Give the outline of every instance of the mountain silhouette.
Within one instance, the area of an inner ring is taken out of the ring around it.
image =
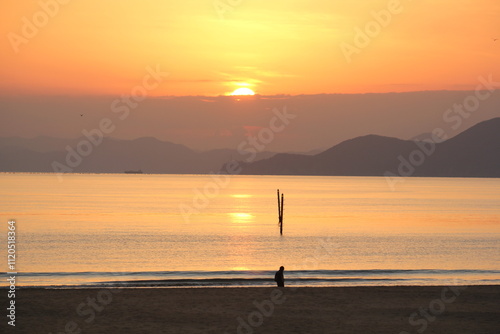
[[[480,177],[500,177],[500,118],[495,118],[480,123],[450,139],[443,142],[434,144],[427,141],[416,141],[404,140],[376,135],[369,135],[347,140],[321,153],[311,156],[296,154],[277,154],[271,158],[249,163],[241,163],[243,169],[242,174],[271,175],[325,175],[348,176],[383,176],[389,173],[402,176]]]
[[[145,137],[132,140],[122,140],[105,137],[99,145],[92,145],[92,152],[82,159],[80,164],[72,169],[72,172],[83,173],[122,173],[128,170],[141,170],[145,173],[172,174],[206,174],[218,171],[221,165],[233,158],[239,158],[238,150],[221,149],[199,152],[193,150],[183,145],[159,140],[153,137]],[[67,139],[44,137],[38,137],[31,139],[8,137],[10,138],[0,138],[0,172],[54,172],[52,164],[56,161],[66,166],[66,158],[68,154],[66,147],[75,148],[87,138]],[[269,157],[275,154],[271,152],[260,152],[257,159]]]
[[[243,174],[266,175],[325,175],[348,176],[382,176],[386,175],[405,176],[476,177],[500,177],[500,117],[480,123],[441,143],[435,144],[427,140],[419,141],[405,140],[377,135],[367,135],[344,141],[320,153],[308,154],[261,152],[252,163],[240,162]],[[237,150],[221,149],[199,152],[182,145],[159,140],[153,137],[144,137],[133,140],[122,140],[110,138],[105,138],[71,171],[81,173],[122,173],[128,170],[141,170],[147,173],[170,174],[204,174],[224,170],[224,164],[230,161],[244,158]],[[52,165],[54,161],[65,164],[68,146],[75,148],[85,138],[63,139],[44,137],[38,137],[33,139],[17,138],[0,138],[0,172],[54,172]]]

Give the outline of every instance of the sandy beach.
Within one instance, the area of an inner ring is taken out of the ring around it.
[[[399,334],[416,333],[500,333],[500,286],[473,286],[469,287],[354,287],[278,289],[273,287],[263,288],[195,288],[93,289],[20,289],[16,295],[16,327],[8,326],[5,315],[1,325],[2,333],[211,333],[391,333]],[[6,293],[2,293],[2,305],[6,305]]]

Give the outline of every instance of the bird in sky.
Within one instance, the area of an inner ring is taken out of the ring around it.
[[[494,43],[495,42],[498,41],[498,38],[493,38]]]
[[[83,117],[83,114],[80,114],[81,117]]]

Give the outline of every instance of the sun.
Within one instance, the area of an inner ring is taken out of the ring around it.
[[[255,95],[255,92],[252,90],[248,88],[244,87],[240,88],[239,88],[232,92],[230,95],[234,96],[249,95]]]

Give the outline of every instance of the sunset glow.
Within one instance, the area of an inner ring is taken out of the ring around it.
[[[0,54],[1,76],[0,88],[4,94],[124,94],[141,82],[147,66],[160,68],[169,73],[168,82],[149,94],[153,96],[176,95],[200,95],[217,96],[232,91],[236,82],[244,81],[259,87],[259,94],[312,94],[474,89],[479,73],[492,73],[494,77],[500,76],[498,64],[500,49],[498,22],[500,8],[497,0],[465,0],[460,2],[444,0],[437,3],[425,1],[397,1],[398,6],[389,7],[387,0],[345,2],[341,1],[245,1],[219,12],[208,1],[205,5],[194,6],[189,2],[150,0],[146,2],[135,0],[120,4],[91,0],[61,4],[49,14],[36,0],[6,1],[0,22],[1,46],[4,51]]]
[[[17,326],[19,333],[334,333],[368,332],[374,334],[422,332],[429,326],[429,333],[498,333],[500,301],[500,164],[500,0],[293,0],[212,0],[196,1],[152,0],[15,0],[3,2],[0,18],[0,162],[4,258],[4,327]]]

